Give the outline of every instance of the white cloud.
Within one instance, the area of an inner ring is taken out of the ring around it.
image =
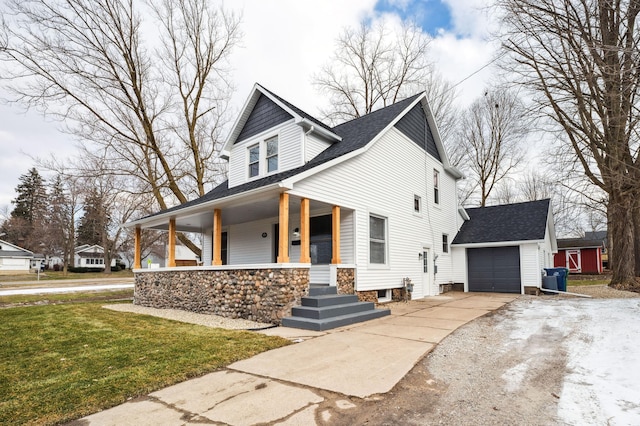
[[[373,18],[376,0],[333,0],[317,1],[281,0],[277,1],[246,0],[230,2],[225,6],[242,13],[243,47],[236,49],[231,58],[233,70],[232,77],[237,90],[231,102],[236,110],[241,107],[254,83],[258,82],[311,114],[316,114],[326,103],[311,84],[312,75],[333,55],[335,39],[346,25],[356,26],[364,18]],[[59,132],[56,124],[47,122],[34,112],[22,116],[16,108],[0,107],[0,209],[15,198],[14,190],[20,176],[33,166],[33,162],[25,153],[42,157],[53,155],[62,160],[74,154],[72,138]],[[440,33],[432,44],[432,55],[439,70],[452,82],[458,82],[490,61],[493,51],[486,40],[488,21],[477,6],[485,4],[485,0],[443,0],[451,7],[454,33]],[[460,85],[461,104],[465,104],[481,93],[486,80],[491,77],[491,71],[486,69]]]

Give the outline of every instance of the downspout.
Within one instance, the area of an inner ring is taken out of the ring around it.
[[[315,127],[313,124],[308,131],[304,133],[305,139],[304,137],[304,142],[302,148],[302,154],[303,164],[305,164],[307,163],[306,156],[306,150],[307,136],[312,133],[315,129]]]

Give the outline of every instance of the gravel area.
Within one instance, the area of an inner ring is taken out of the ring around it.
[[[584,286],[568,286],[567,290],[571,292],[593,296],[591,297],[596,298],[603,299],[620,298],[636,298],[640,297],[639,293],[624,291],[617,290],[610,287],[606,285],[588,285]]]
[[[209,327],[236,330],[247,330],[273,327],[273,324],[262,323],[243,319],[234,319],[208,314],[202,314],[180,310],[172,309],[159,309],[130,304],[109,304],[102,307],[116,311],[125,312],[154,316],[177,321],[201,325]]]
[[[593,343],[592,338],[583,327],[588,321],[589,308],[580,311],[579,306],[591,306],[600,302],[593,299],[636,298],[640,295],[630,292],[622,292],[603,286],[590,286],[570,287],[569,291],[589,293],[592,299],[567,296],[523,296],[502,308],[464,325],[441,342],[410,371],[391,392],[364,400],[355,401],[357,409],[333,413],[332,421],[336,424],[397,425],[517,425],[640,424],[621,421],[601,422],[595,417],[589,422],[582,421],[590,414],[583,409],[577,410],[579,421],[566,420],[559,412],[559,406],[578,403],[600,409],[597,397],[589,394],[581,395],[576,401],[566,386],[567,375],[584,370],[571,362],[582,361]],[[602,386],[589,386],[588,380],[580,378],[573,387],[585,388],[587,393]],[[515,321],[526,313],[540,316],[532,321]],[[606,375],[601,380],[611,380],[613,388],[620,384]],[[556,314],[546,316],[549,309]],[[561,316],[565,319],[556,321]]]

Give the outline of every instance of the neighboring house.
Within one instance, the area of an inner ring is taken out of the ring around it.
[[[31,261],[34,256],[33,252],[12,244],[4,240],[0,240],[0,274],[10,275],[11,274],[28,273],[30,270]]]
[[[40,269],[41,271],[45,269],[46,263],[46,257],[44,254],[40,253],[34,253],[33,257],[30,262],[30,267],[33,271],[34,270]]]
[[[605,246],[602,239],[588,239],[582,238],[558,239],[558,252],[554,257],[554,266],[568,268],[570,273],[595,274],[599,274],[603,273],[603,264],[602,253]]]
[[[464,224],[452,242],[452,255],[457,265],[467,267],[457,267],[455,280],[465,282],[465,291],[483,291],[523,293],[527,287],[541,288],[541,270],[553,266],[553,255],[557,250],[554,225],[549,199],[539,201],[466,209],[469,219]]]
[[[450,164],[424,93],[331,128],[259,85],[255,85],[222,151],[229,164],[229,179],[200,198],[126,224],[136,228],[136,253],[142,228],[168,231],[169,267],[154,270],[136,269],[136,303],[167,306],[174,302],[176,307],[275,322],[289,315],[314,284],[335,287],[338,293],[357,295],[360,300],[379,302],[403,298],[412,286],[412,298],[438,295],[443,287],[458,283],[466,289],[489,290],[475,286],[473,268],[467,273],[467,253],[477,248],[491,248],[482,254],[492,253],[495,247],[517,247],[523,275],[516,287],[492,290],[524,292],[524,286],[540,286],[540,268],[551,265],[551,255],[556,246],[549,200],[503,209],[504,219],[497,227],[531,218],[531,235],[508,235],[496,241],[457,241],[457,245],[451,245],[459,230],[475,220],[477,209],[462,210],[457,204],[456,183],[463,175]],[[175,235],[179,231],[201,233],[204,243],[201,267],[176,268]]]
[[[74,267],[93,268],[105,268],[104,259],[104,248],[99,245],[93,245],[85,244],[75,248],[74,253]],[[111,262],[112,267],[116,265],[116,259],[114,258]]]

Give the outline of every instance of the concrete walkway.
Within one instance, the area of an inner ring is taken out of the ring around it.
[[[389,391],[441,340],[461,326],[515,299],[518,295],[466,293],[452,292],[444,295],[392,305],[390,316],[325,332],[317,332],[279,327],[262,332],[292,339],[296,344],[262,353],[249,359],[231,364],[228,368],[160,390],[144,397],[84,418],[72,423],[78,425],[185,425],[202,423],[236,425],[250,425],[260,423],[283,425],[312,425],[330,421],[331,410],[347,410],[354,407],[351,398],[374,398]]]

